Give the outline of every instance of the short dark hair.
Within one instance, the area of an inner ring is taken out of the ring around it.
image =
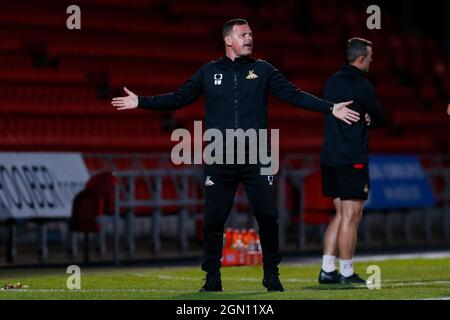
[[[231,19],[224,24],[222,30],[222,35],[223,39],[227,36],[228,36],[231,31],[235,25],[246,25],[249,23],[244,19]]]
[[[347,43],[345,49],[345,60],[347,63],[351,63],[355,61],[358,57],[367,55],[368,51],[367,47],[372,47],[372,42],[362,38],[352,38],[347,41]]]

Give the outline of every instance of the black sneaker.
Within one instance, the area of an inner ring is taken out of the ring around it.
[[[346,277],[341,274],[339,276],[340,284],[347,285],[355,284],[360,285],[366,285],[366,280],[364,280],[361,278],[355,273],[348,277]]]
[[[326,272],[322,269],[321,269],[318,280],[320,284],[339,284],[340,282],[340,278],[338,273],[336,270],[331,272]]]
[[[266,289],[267,287],[267,291],[275,292],[281,292],[285,291],[280,281],[277,273],[265,273],[264,276],[262,284]]]
[[[203,280],[205,281],[205,282],[203,286],[199,291],[200,292],[216,292],[223,291],[220,273],[216,273],[210,274],[209,272]]]

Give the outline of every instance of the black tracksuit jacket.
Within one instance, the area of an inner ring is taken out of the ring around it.
[[[382,109],[380,104],[369,81],[365,78],[362,71],[352,65],[344,64],[340,70],[330,76],[325,85],[324,92],[324,98],[335,103],[353,100],[352,109],[360,113],[361,120],[355,123],[349,125],[331,116],[326,115],[324,121],[324,143],[321,158],[321,164],[327,166],[334,166],[358,163],[368,163],[368,127],[363,117],[367,112],[371,118],[371,123],[370,128],[378,128],[384,126],[384,118]]]
[[[289,82],[283,74],[266,61],[249,58],[237,58],[233,61],[225,56],[219,59],[203,65],[196,73],[177,90],[171,93],[147,97],[140,96],[138,107],[145,109],[174,110],[190,104],[204,94],[206,99],[205,104],[205,129],[215,128],[224,133],[226,129],[241,129],[246,130],[252,128],[256,130],[268,128],[267,110],[268,96],[269,91],[278,98],[295,106],[325,113],[331,114],[333,104],[302,91]]]

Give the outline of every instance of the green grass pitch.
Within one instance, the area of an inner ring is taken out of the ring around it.
[[[321,286],[316,282],[320,264],[282,264],[280,268],[281,278],[286,291],[281,293],[267,293],[261,284],[262,272],[261,267],[227,267],[222,269],[222,280],[225,292],[219,293],[198,293],[204,274],[199,267],[137,268],[124,267],[120,268],[81,268],[81,290],[67,290],[66,283],[68,276],[65,269],[0,269],[0,286],[10,283],[20,282],[26,287],[22,289],[14,289],[0,290],[0,299],[127,299],[202,300],[217,299],[224,300],[233,299],[258,300],[327,299],[450,299],[450,259],[424,259],[392,260],[355,263],[356,272],[366,279],[370,275],[366,273],[368,265],[378,265],[381,270],[381,289],[353,288],[346,288],[334,286]]]

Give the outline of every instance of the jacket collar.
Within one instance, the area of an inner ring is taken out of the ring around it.
[[[225,55],[224,55],[221,60],[228,65],[234,66],[238,66],[237,67],[246,65],[255,61],[255,59],[251,57],[236,57],[234,61]]]
[[[362,76],[363,78],[364,74],[363,71],[356,67],[352,65],[345,63],[341,68],[341,70],[345,73],[350,74],[356,76]]]

